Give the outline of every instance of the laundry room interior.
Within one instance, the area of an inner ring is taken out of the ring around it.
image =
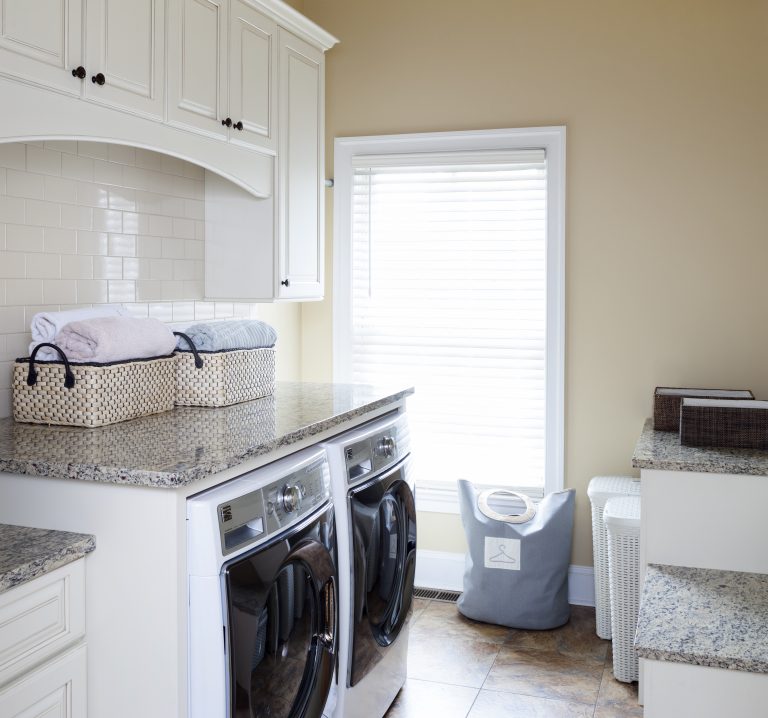
[[[768,700],[768,522],[768,336],[765,326],[768,207],[768,0],[632,2],[389,0],[5,0],[0,15],[0,635],[0,718],[422,718],[600,718],[759,717]]]

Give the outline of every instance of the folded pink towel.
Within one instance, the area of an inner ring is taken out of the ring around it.
[[[72,322],[63,327],[55,341],[70,361],[82,362],[105,363],[173,354],[176,344],[176,339],[168,326],[155,318],[145,318],[141,319],[123,316],[111,316]]]

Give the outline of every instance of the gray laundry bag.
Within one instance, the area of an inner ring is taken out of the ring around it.
[[[568,572],[571,550],[575,494],[573,489],[548,494],[536,507],[527,496],[504,490],[477,491],[470,481],[458,480],[461,515],[469,547],[466,557],[463,593],[458,600],[458,609],[463,615],[474,620],[525,629],[549,629],[563,625],[570,617],[568,598]],[[514,495],[525,503],[526,511],[519,515],[502,515],[490,507],[489,500],[494,494]]]

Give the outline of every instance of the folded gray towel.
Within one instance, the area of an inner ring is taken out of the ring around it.
[[[168,326],[154,318],[134,318],[122,316],[96,318],[72,322],[66,325],[57,336],[57,343],[69,360],[80,362],[107,363],[135,359],[169,355],[174,351],[176,339]]]
[[[277,334],[273,327],[259,320],[237,320],[233,321],[223,321],[209,322],[192,325],[185,332],[199,351],[219,351],[241,349],[269,348],[275,345],[277,338]],[[178,345],[179,350],[188,350],[189,348],[184,340],[180,339]]]

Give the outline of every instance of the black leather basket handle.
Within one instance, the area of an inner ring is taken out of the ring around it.
[[[34,386],[37,381],[37,373],[34,364],[38,351],[43,347],[47,347],[56,351],[64,364],[65,374],[65,379],[64,384],[65,388],[70,389],[75,386],[75,378],[70,366],[70,364],[66,356],[60,348],[54,344],[50,343],[40,343],[34,349],[29,359],[29,368],[27,378],[27,385]]]
[[[189,336],[184,333],[174,331],[173,334],[185,340],[194,356],[194,361],[196,368],[201,369],[203,366],[204,362],[197,349]]]

